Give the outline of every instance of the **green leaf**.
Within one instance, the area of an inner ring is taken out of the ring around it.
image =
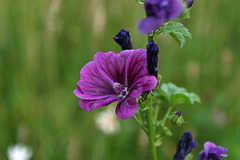
[[[180,23],[176,22],[171,22],[166,25],[162,27],[163,33],[166,34],[170,34],[179,44],[181,48],[184,46],[185,42],[185,38],[191,39],[192,38],[191,34],[185,26],[184,28],[184,25]]]
[[[183,93],[176,93],[171,95],[171,99],[170,100],[172,103],[172,105],[180,104],[183,103],[188,102],[192,104],[194,104],[196,101],[196,103],[200,103],[200,99],[196,94],[192,93],[187,93],[181,92]]]
[[[135,0],[137,3],[144,4],[144,0]]]
[[[156,90],[157,96],[161,97],[167,100],[169,104],[173,106],[176,105],[188,102],[192,104],[197,103],[201,103],[200,97],[193,93],[189,93],[185,88],[179,87],[172,83],[165,83],[159,88],[161,89]]]

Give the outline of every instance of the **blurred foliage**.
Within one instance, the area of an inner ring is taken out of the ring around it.
[[[145,16],[142,6],[134,1],[126,0],[117,1],[109,0],[96,0],[82,1],[70,0],[66,1],[58,0],[43,0],[39,1],[25,0],[0,0],[0,160],[7,159],[6,152],[9,145],[21,142],[32,147],[34,154],[32,159],[39,160],[62,159],[75,160],[79,159],[92,160],[118,160],[122,159],[131,160],[135,159],[144,160],[149,158],[147,139],[133,118],[121,121],[121,131],[117,134],[110,136],[103,135],[95,126],[94,115],[105,108],[88,112],[83,111],[78,105],[79,100],[73,93],[79,78],[80,69],[90,60],[97,51],[121,51],[120,47],[111,38],[122,28],[130,30],[131,38],[134,48],[145,48],[147,38],[136,30],[136,23]],[[174,135],[169,138],[163,140],[163,144],[158,150],[159,158],[164,159],[172,159],[178,142],[185,131],[192,131],[193,136],[198,141],[199,147],[193,150],[193,159],[197,159],[198,152],[203,149],[204,141],[212,141],[216,144],[228,148],[229,159],[240,159],[238,142],[240,141],[239,115],[240,111],[240,72],[239,53],[240,49],[239,40],[240,34],[238,10],[240,2],[236,1],[201,0],[194,2],[191,12],[191,19],[181,21],[189,30],[192,34],[193,40],[187,40],[185,45],[181,50],[170,36],[162,34],[155,39],[160,48],[159,61],[159,71],[163,78],[163,82],[171,82],[184,87],[189,91],[199,94],[203,104],[192,106],[186,104],[177,106],[173,109],[181,111],[186,123],[180,128],[175,128]]]

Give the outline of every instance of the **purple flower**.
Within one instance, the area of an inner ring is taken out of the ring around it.
[[[157,79],[158,75],[158,67],[157,69],[158,62],[158,58],[159,48],[157,44],[156,45],[152,39],[148,44],[147,47],[147,63],[149,74],[150,74],[156,77]]]
[[[210,142],[206,142],[204,145],[204,150],[199,153],[199,160],[221,160],[221,157],[227,157],[228,155],[224,153],[227,151],[227,148],[224,148],[220,146],[216,146],[214,143]]]
[[[194,0],[187,0],[185,3],[188,9],[189,8],[192,6]]]
[[[129,31],[122,29],[121,28],[120,32],[119,32],[115,35],[117,36],[112,38],[121,46],[122,50],[132,49],[132,47],[133,49],[132,44],[130,40],[130,36]]]
[[[80,107],[87,111],[90,111],[94,108],[98,108],[109,104],[115,101],[119,101],[119,102],[116,108],[116,112],[117,116],[121,119],[126,119],[134,115],[138,108],[136,100],[142,92],[150,90],[154,88],[157,83],[157,79],[149,74],[146,66],[147,64],[147,55],[145,49],[139,49],[135,50],[125,50],[117,54],[111,52],[105,53],[101,52],[97,52],[94,57],[94,60],[86,64],[81,70],[80,74],[81,80],[77,84],[77,89],[73,92],[76,96],[82,99],[79,103]]]
[[[198,144],[197,143],[193,138],[191,134],[191,132],[186,132],[182,135],[182,139],[179,141],[176,153],[175,154],[173,160],[184,160],[186,156],[190,153],[193,148],[197,147]]]
[[[144,19],[139,22],[138,25],[139,30],[141,33],[148,34],[155,30],[159,28],[165,20],[169,20],[173,19],[177,17],[181,14],[183,8],[182,3],[180,0],[146,0],[145,3],[145,9],[147,14],[147,18]]]

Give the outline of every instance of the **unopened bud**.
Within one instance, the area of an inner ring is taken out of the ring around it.
[[[132,45],[131,41],[130,40],[130,36],[129,31],[122,29],[121,28],[120,32],[119,32],[115,35],[117,36],[112,38],[121,46],[122,50],[129,50],[133,48]]]
[[[157,44],[156,45],[152,39],[151,42],[150,40],[147,46],[147,65],[149,74],[155,76],[157,79],[158,75],[158,67],[157,69],[158,62],[158,58],[159,48]]]

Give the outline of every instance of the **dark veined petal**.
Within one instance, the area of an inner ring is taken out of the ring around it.
[[[143,85],[143,91],[147,91],[151,90],[156,87],[157,83],[157,80],[155,76],[147,75],[149,76],[145,76],[148,78],[144,84]]]
[[[136,103],[136,98],[131,97],[127,97],[127,98],[120,102],[119,103],[116,108],[116,115],[121,119],[126,119],[134,115],[138,108],[137,101]]]
[[[117,116],[121,119],[126,119],[134,115],[138,108],[138,106],[136,100],[141,94],[143,90],[143,84],[146,79],[142,81],[138,81],[138,83],[135,83],[130,89],[130,93],[128,95],[124,100],[120,101],[116,108],[116,112]]]
[[[141,87],[142,87],[142,91],[140,91],[140,92],[148,91],[155,88],[157,84],[157,80],[156,77],[149,75],[145,75],[147,76],[143,77],[137,81],[132,85],[130,89],[130,93],[132,93],[136,88]],[[136,96],[136,99],[139,95],[140,97],[141,92],[138,96]]]
[[[81,79],[77,84],[78,86],[77,88],[74,92],[77,97],[84,99],[89,99],[87,100],[95,99],[104,98],[115,93],[113,89],[111,84],[111,80],[106,77],[102,76],[100,72],[99,72],[95,63],[96,62],[89,62],[83,67],[80,73]]]
[[[99,71],[102,75],[108,79],[111,79],[112,82],[111,82],[113,86],[113,83],[117,82],[124,85],[125,83],[125,69],[127,60],[129,55],[127,51],[130,51],[128,50],[124,51],[121,52],[125,52],[127,53],[123,54],[116,54],[112,52],[105,53],[101,52],[96,53],[94,57],[94,61],[95,61]]]
[[[89,112],[90,111],[94,108],[98,108],[104,106],[105,106],[115,101],[120,100],[120,98],[116,97],[109,97],[105,98],[96,100],[83,100],[79,101],[79,106],[84,109],[84,110]]]
[[[138,28],[140,32],[144,34],[148,34],[157,29],[161,26],[164,21],[164,18],[159,18],[150,16],[138,22]]]
[[[148,73],[147,66],[146,68],[147,62],[147,58],[146,51],[143,49],[139,49],[135,50],[131,50],[132,53],[129,56],[127,60],[125,72],[126,76],[127,86],[129,88],[131,88],[132,85],[140,79],[146,76]],[[125,52],[120,52],[123,53]]]

